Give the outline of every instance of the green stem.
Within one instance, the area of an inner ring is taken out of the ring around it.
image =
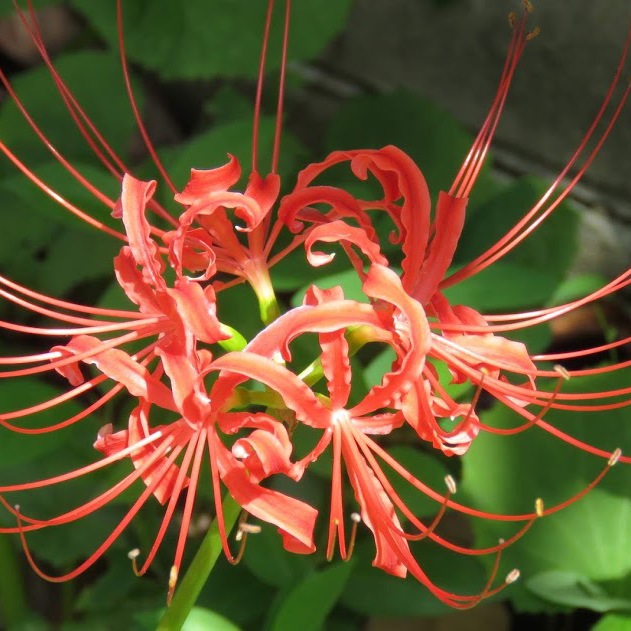
[[[9,537],[3,536],[0,540],[0,616],[6,628],[12,628],[18,626],[26,617],[28,609],[22,579],[12,543]]]
[[[219,532],[217,519],[215,519],[209,529],[186,573],[174,595],[171,604],[165,612],[157,628],[158,631],[175,631],[181,629],[195,603],[215,564],[222,550],[221,538]],[[223,501],[223,512],[227,533],[231,530],[235,524],[241,511],[240,505],[227,493]]]

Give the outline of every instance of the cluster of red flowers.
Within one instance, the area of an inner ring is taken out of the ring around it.
[[[332,557],[336,543],[343,559],[350,555],[358,522],[372,530],[376,549],[373,565],[401,578],[411,573],[442,601],[454,607],[469,607],[516,578],[515,571],[495,586],[494,572],[480,595],[455,595],[434,584],[411,554],[410,541],[428,538],[460,554],[496,554],[521,536],[536,519],[573,502],[595,485],[615,461],[631,462],[631,458],[587,444],[547,423],[544,416],[551,407],[586,413],[629,404],[629,390],[563,394],[562,381],[575,375],[617,370],[626,364],[575,371],[541,368],[543,362],[562,361],[576,353],[531,356],[526,346],[503,335],[549,320],[616,291],[631,283],[631,270],[583,299],[534,312],[485,316],[466,306],[449,304],[442,290],[487,268],[527,237],[569,194],[596,155],[621,110],[630,88],[624,89],[607,120],[625,61],[628,43],[600,111],[573,156],[543,196],[515,227],[492,247],[452,275],[447,275],[465,220],[467,200],[484,161],[518,61],[528,39],[525,13],[513,22],[513,37],[496,96],[485,122],[449,192],[441,192],[434,212],[424,175],[406,154],[392,145],[381,149],[338,151],[302,170],[292,191],[279,201],[280,179],[277,172],[282,107],[283,61],[276,136],[271,174],[261,178],[257,170],[257,134],[265,56],[262,61],[256,107],[252,174],[244,192],[232,190],[242,173],[236,157],[212,170],[193,170],[184,191],[177,192],[151,146],[131,94],[134,111],[150,151],[183,210],[174,218],[152,197],[157,183],[135,180],[99,134],[55,70],[43,46],[34,13],[24,21],[77,125],[108,169],[123,181],[120,201],[109,200],[69,164],[31,120],[3,73],[0,79],[54,156],[122,222],[120,232],[108,227],[56,196],[62,206],[125,242],[113,263],[117,280],[138,312],[89,307],[43,295],[0,276],[0,295],[18,305],[61,322],[59,328],[36,328],[1,322],[3,329],[69,340],[39,355],[0,358],[5,379],[57,370],[72,386],[64,395],[0,415],[2,427],[25,434],[49,433],[87,418],[122,390],[138,401],[123,429],[103,426],[94,445],[104,458],[80,469],[48,479],[0,487],[0,502],[17,518],[17,525],[1,531],[19,533],[33,568],[51,581],[75,577],[98,560],[152,495],[164,506],[164,519],[138,573],[145,573],[155,556],[182,497],[183,512],[169,590],[175,587],[194,507],[204,457],[208,454],[216,514],[226,555],[233,560],[221,505],[222,483],[247,514],[277,527],[287,550],[304,554],[315,550],[313,532],[319,512],[307,503],[264,486],[269,476],[284,475],[296,480],[329,446],[333,454],[327,556]],[[454,501],[455,481],[448,475],[444,490],[433,489],[409,473],[380,444],[378,438],[408,424],[421,441],[448,456],[464,454],[480,432],[518,433],[535,425],[578,448],[603,457],[606,466],[591,485],[561,505],[547,508],[534,497],[532,514],[506,515],[482,512]],[[139,479],[146,487],[116,528],[89,558],[65,577],[51,578],[38,569],[27,548],[28,532],[77,520],[111,502]],[[341,288],[309,287],[302,305],[280,313],[268,270],[288,253],[302,247],[311,267],[326,265],[335,255],[316,250],[320,243],[338,243],[358,274],[366,301],[347,300]],[[108,490],[65,514],[43,520],[25,514],[9,500],[14,492],[57,485],[125,459],[131,460],[132,472]],[[488,549],[467,549],[437,534],[436,526],[447,509],[482,518],[522,523],[514,536]],[[249,343],[219,320],[216,307],[223,289],[241,281],[250,284],[260,303],[263,329]],[[390,346],[396,356],[390,371],[356,405],[349,405],[352,354],[370,341]],[[80,413],[49,427],[33,429],[15,422],[87,393],[110,380],[112,388]],[[436,502],[437,517],[425,523],[408,508],[384,473],[384,464]],[[523,416],[524,424],[512,429],[487,427],[475,412],[477,398],[483,391]],[[331,168],[344,162],[358,180],[374,179],[382,191],[378,199],[366,200],[323,182]],[[299,374],[291,370],[290,344],[304,334],[317,334],[320,356]],[[374,213],[386,213],[394,228],[389,241],[400,245],[401,259],[388,261],[373,222]],[[471,382],[477,393],[469,403],[455,401],[439,378],[438,364],[447,366],[452,383]],[[301,458],[294,457],[291,433],[298,423],[320,433],[314,448]],[[26,176],[52,197],[56,194],[0,142],[0,148]],[[344,470],[359,508],[356,514],[343,502]],[[558,377],[558,386],[549,391],[537,386],[539,377]],[[149,223],[149,211],[169,222],[167,231]],[[630,341],[625,339],[578,353],[586,356]],[[327,396],[311,389],[318,380],[325,379]],[[125,345],[144,340],[144,347],[130,355]],[[96,366],[95,376],[86,377],[85,363]],[[284,58],[287,48],[289,5],[287,1]],[[344,525],[354,522],[350,541]],[[263,40],[268,38],[272,2]]]

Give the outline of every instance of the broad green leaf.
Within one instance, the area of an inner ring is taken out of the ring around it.
[[[203,0],[188,0],[184,3],[174,3],[168,0],[128,0],[123,4],[126,51],[129,58],[156,72],[164,78],[209,78],[217,75],[254,77],[257,72],[267,3],[244,0],[216,0],[210,3]],[[304,0],[293,5],[292,10],[289,56],[292,61],[309,59],[318,55],[331,38],[343,28],[350,6],[349,0],[323,4],[317,0]],[[72,0],[72,4],[85,15],[92,25],[107,41],[112,48],[117,48],[116,3]],[[277,67],[280,59],[283,11],[278,8],[275,13],[268,55],[268,72]]]
[[[263,616],[268,609],[276,589],[261,581],[249,571],[245,564],[241,563],[236,566],[230,565],[222,554],[218,560],[203,589],[198,600],[198,605],[208,608],[240,625],[244,626],[252,623]],[[248,557],[250,545],[253,538],[249,538],[244,559]],[[242,606],[247,601],[247,607]]]
[[[513,282],[522,291],[523,299],[534,305],[551,296],[564,277],[575,254],[577,243],[578,215],[569,204],[563,203],[530,235],[502,258],[502,262],[529,268],[528,274],[515,274]],[[546,191],[547,185],[537,178],[523,177],[478,207],[469,212],[454,263],[465,263],[473,259],[493,245],[511,229],[534,205]],[[489,284],[499,304],[503,294],[494,291],[494,286]],[[490,269],[497,267],[495,262]],[[496,303],[498,308],[504,306]]]
[[[317,631],[325,621],[327,616],[337,601],[351,574],[353,563],[339,562],[331,566],[311,574],[305,578],[285,595],[271,614],[271,618],[268,625],[271,631],[293,631],[298,628],[304,631]]]
[[[63,55],[55,59],[55,68],[71,90],[79,103],[116,152],[125,156],[135,126],[120,69],[120,61],[113,55],[91,50]],[[74,160],[95,159],[93,153],[76,127],[45,66],[40,66],[15,78],[12,84],[32,117],[42,129],[52,143],[66,158]],[[31,166],[50,159],[51,155],[42,142],[30,129],[13,101],[7,101],[0,111],[0,126],[2,130],[2,140]],[[141,108],[142,94],[136,89],[135,94]],[[102,6],[109,4],[97,2],[92,4]]]
[[[58,5],[61,4],[61,0],[32,0],[33,7],[37,9],[45,7]],[[2,3],[0,6],[0,16],[8,16],[16,12],[13,3]]]
[[[240,631],[238,626],[222,616],[213,611],[199,607],[193,607],[182,628],[182,631]]]
[[[305,576],[313,566],[311,558],[303,555],[291,554],[284,550],[281,538],[274,528],[264,527],[260,533],[248,537],[243,563],[259,580],[268,585],[279,587],[285,587],[294,584]]]
[[[534,576],[526,582],[526,587],[541,598],[563,605],[575,608],[584,608],[602,612],[614,610],[626,610],[631,611],[631,599],[613,598],[599,585],[580,575],[570,572],[558,571],[554,570],[540,573]]]
[[[631,499],[628,494],[631,472],[626,464],[620,464],[609,471],[599,486],[577,502],[561,511],[539,520],[524,537],[503,553],[506,565],[519,567],[526,586],[530,579],[545,572],[560,571],[573,573],[585,581],[600,581],[610,599],[624,597],[625,578],[631,571],[631,556],[619,553],[631,545]],[[585,487],[606,464],[605,460],[588,454],[536,427],[512,437],[481,433],[463,458],[464,466],[461,486],[465,495],[475,507],[495,513],[512,514],[532,512],[535,499],[541,497],[548,508],[568,499]],[[631,437],[631,428],[626,410],[619,409],[599,413],[550,411],[545,416],[546,422],[574,437],[611,453],[619,446],[626,453]],[[571,380],[562,387],[561,393],[599,392],[628,386],[628,373],[619,369],[614,373]],[[500,522],[474,520],[479,545],[483,545],[500,537],[508,538],[516,529]],[[524,420],[499,403],[480,418],[487,425],[503,428],[519,426]]]
[[[0,192],[6,191],[16,196],[17,200],[11,207],[11,211],[22,217],[42,217],[57,224],[91,233],[98,232],[98,229],[79,218],[29,181],[20,173],[15,170],[0,180]],[[124,232],[122,221],[111,216],[111,209],[99,201],[58,162],[49,160],[38,165],[33,169],[39,178],[57,194],[94,219],[120,232]],[[121,185],[119,181],[103,169],[73,159],[72,163],[76,170],[96,188],[114,202],[120,197]],[[116,237],[108,236],[109,240],[116,241]]]
[[[608,614],[599,620],[599,621],[592,629],[592,631],[631,631],[631,616],[619,614]]]
[[[69,430],[61,430],[43,434],[25,435],[0,427],[0,443],[2,447],[2,458],[0,464],[0,469],[4,471],[15,466],[37,461],[44,454],[56,451],[72,437]],[[4,379],[0,381],[0,413],[5,414],[44,402],[60,395],[62,391],[48,384],[31,377],[21,377],[17,379]],[[14,425],[27,428],[41,428],[55,424],[67,416],[71,416],[81,411],[81,407],[76,401],[72,400],[60,406],[53,407],[36,414],[10,420]]]
[[[448,473],[445,466],[430,454],[424,453],[417,448],[405,445],[397,445],[386,450],[405,470],[442,495],[446,492],[445,477]],[[393,487],[408,508],[418,517],[427,524],[431,523],[431,518],[440,509],[440,505],[435,501],[430,499],[396,474],[383,466]],[[430,519],[422,519],[429,516]]]
[[[403,579],[388,574],[382,570],[371,566],[372,558],[374,554],[374,543],[362,540],[356,547],[354,554],[357,559],[351,576],[341,597],[341,603],[351,610],[367,616],[435,616],[453,611],[433,596],[425,586],[411,576]],[[421,568],[435,584],[454,593],[474,595],[482,590],[487,577],[481,563],[474,557],[467,557],[449,552],[430,542],[424,541],[413,546],[413,553]]]

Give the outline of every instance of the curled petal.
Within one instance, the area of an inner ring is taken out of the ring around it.
[[[317,510],[305,503],[278,492],[263,487],[251,481],[243,464],[236,459],[221,444],[217,444],[217,462],[222,480],[235,500],[247,511],[254,516],[266,522],[276,525],[283,538],[284,548],[291,552],[302,553],[310,553],[314,551],[313,532],[317,515]]]
[[[209,343],[213,343],[230,337],[221,331],[221,326],[216,316],[216,305],[212,288],[203,289],[198,283],[183,277],[177,280],[174,288],[170,288],[165,291],[172,298],[177,312],[185,328],[201,341]]]
[[[169,389],[157,379],[143,366],[130,357],[127,353],[119,349],[110,349],[100,352],[98,350],[102,343],[99,339],[91,336],[82,335],[74,338],[65,346],[66,352],[77,354],[92,350],[95,354],[81,361],[95,365],[108,377],[126,387],[133,396],[140,397],[163,408],[176,411],[172,395]]]
[[[377,263],[385,266],[389,265],[387,259],[382,255],[378,244],[371,240],[363,229],[350,226],[340,220],[314,227],[310,232],[305,242],[308,262],[315,267],[329,263],[336,255],[319,252],[314,252],[313,247],[317,240],[330,243],[345,242],[358,247],[371,263]]]
[[[343,217],[349,217],[355,219],[359,225],[366,233],[369,239],[376,240],[376,235],[369,217],[360,204],[350,193],[338,188],[327,186],[319,186],[302,189],[297,189],[282,199],[278,214],[280,220],[287,225],[292,232],[297,233],[303,229],[304,225],[301,220],[306,218],[315,223],[323,223]],[[327,214],[315,213],[304,215],[301,211],[308,208],[312,210],[311,205],[320,203],[330,205],[332,210]]]
[[[147,282],[158,290],[165,287],[165,280],[161,277],[166,265],[160,255],[156,244],[151,237],[151,227],[145,216],[146,205],[153,195],[156,187],[156,181],[142,182],[125,173],[122,185],[121,204],[123,221],[129,241],[129,245],[136,263],[141,267],[143,275]]]
[[[277,199],[280,189],[280,176],[274,173],[269,174],[263,179],[256,171],[252,171],[245,194],[245,195],[255,200],[259,205],[263,214],[267,214]]]
[[[254,482],[258,482],[276,473],[292,474],[293,465],[290,460],[292,446],[285,425],[265,415],[257,415],[256,420],[250,420],[249,426],[259,426],[248,436],[237,440],[233,446],[232,451],[234,456],[241,460],[250,474],[250,479]]]
[[[164,312],[155,290],[147,281],[145,277],[138,269],[136,260],[130,248],[124,245],[119,254],[114,260],[114,269],[119,284],[127,296],[133,303],[137,305],[142,313],[159,313]]]
[[[210,193],[227,190],[237,183],[241,176],[241,167],[236,157],[228,153],[229,162],[222,166],[212,169],[205,170],[191,169],[191,175],[189,180],[183,191],[175,196],[175,201],[185,205],[191,205],[196,203],[199,199],[204,197]]]

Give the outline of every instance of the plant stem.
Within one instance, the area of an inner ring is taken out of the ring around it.
[[[17,627],[26,617],[28,609],[22,580],[12,543],[8,537],[0,537],[0,616],[6,628]]]
[[[175,631],[181,629],[196,601],[214,566],[222,550],[222,546],[217,522],[215,518],[209,529],[186,573],[174,595],[171,604],[165,612],[157,628],[158,631]],[[223,501],[223,511],[227,533],[233,528],[241,511],[241,507],[227,492]]]

